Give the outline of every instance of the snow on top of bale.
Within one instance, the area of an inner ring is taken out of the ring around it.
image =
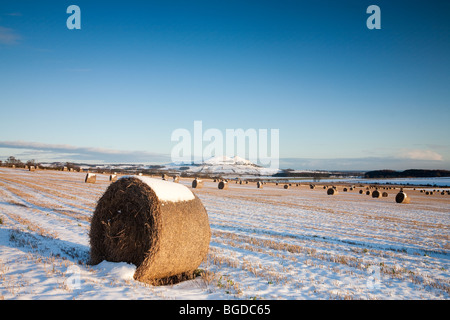
[[[123,176],[120,178],[128,178],[132,177],[140,180],[147,185],[153,190],[160,201],[168,201],[173,202],[194,200],[195,196],[186,186],[172,182],[143,176]]]

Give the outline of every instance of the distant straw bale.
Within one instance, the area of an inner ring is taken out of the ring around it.
[[[338,191],[334,188],[329,188],[327,191],[327,195],[337,195],[338,193]]]
[[[87,173],[86,177],[85,178],[85,183],[92,183],[92,184],[96,183],[96,174],[92,173]]]
[[[228,182],[224,181],[220,181],[218,184],[218,189],[223,190],[229,189],[228,188],[229,185]]]
[[[410,203],[410,196],[409,198],[405,192],[399,192],[396,196],[395,200],[396,200],[397,203],[402,203],[406,204]]]
[[[381,192],[377,190],[374,190],[372,193],[372,198],[381,198]]]
[[[203,186],[203,180],[197,179],[197,178],[193,180],[192,184],[192,188],[202,188]]]

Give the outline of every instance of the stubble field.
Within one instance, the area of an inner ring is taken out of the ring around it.
[[[308,185],[294,186],[284,190],[283,185],[266,184],[263,189],[257,189],[255,183],[239,185],[231,182],[228,190],[219,190],[213,181],[207,180],[203,189],[191,189],[202,201],[208,212],[212,235],[208,256],[201,266],[202,274],[195,279],[168,286],[152,286],[132,280],[135,266],[129,264],[105,262],[95,266],[89,265],[89,234],[90,219],[98,200],[110,183],[108,175],[97,175],[97,184],[84,184],[85,173],[62,172],[42,170],[32,172],[21,169],[0,168],[0,299],[448,299],[450,291],[449,258],[450,195],[437,193],[430,196],[417,190],[405,190],[412,200],[410,204],[397,204],[394,199],[399,189],[381,190],[389,193],[388,197],[378,199],[359,193],[360,187],[344,193],[338,185],[339,195],[330,196],[319,184],[313,191]],[[192,179],[181,179],[180,182],[190,188]]]

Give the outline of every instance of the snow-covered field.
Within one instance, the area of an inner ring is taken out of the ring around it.
[[[199,267],[204,270],[200,277],[174,285],[155,287],[132,280],[135,266],[125,263],[104,262],[96,266],[88,265],[89,253],[89,221],[98,200],[109,184],[109,175],[97,175],[97,184],[84,184],[84,173],[45,171],[30,172],[20,169],[0,168],[0,299],[289,299],[449,299],[450,288],[449,257],[450,196],[438,194],[428,196],[418,191],[406,190],[412,199],[411,204],[396,204],[394,198],[398,190],[387,190],[389,197],[376,199],[358,193],[359,189],[329,197],[322,188],[310,189],[308,185],[286,189],[268,183],[258,190],[254,184],[230,184],[229,190],[219,190],[216,183],[207,180],[203,189],[193,189],[208,210],[212,234],[208,259]],[[189,187],[192,179],[179,181]]]

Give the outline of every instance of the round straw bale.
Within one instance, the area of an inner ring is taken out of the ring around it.
[[[399,192],[396,196],[395,201],[396,199],[396,203],[404,203],[406,204],[410,203],[410,199],[407,195],[407,194],[403,192]]]
[[[329,188],[327,191],[327,195],[334,195],[338,194],[338,191],[334,188]]]
[[[197,178],[193,180],[192,184],[192,188],[202,188],[203,186],[203,180],[197,179]]]
[[[86,177],[85,178],[85,183],[96,183],[96,174],[91,173],[87,173]]]
[[[315,185],[311,184],[310,185],[310,189],[315,189]]]
[[[117,179],[117,175],[115,174],[111,174],[109,178],[109,179],[111,182],[115,182]]]
[[[343,188],[343,192],[347,192],[349,190],[347,188]]]
[[[371,191],[369,190],[367,190],[366,193],[366,195],[371,195]]]
[[[174,176],[173,178],[173,182],[178,183],[179,183],[179,178],[181,177],[177,176]]]
[[[361,189],[360,191],[359,189],[359,194],[363,194],[364,191]]]
[[[30,166],[29,169],[29,171],[35,171],[36,170],[34,166]]]
[[[258,181],[257,184],[257,188],[261,188],[262,190],[263,186],[262,182]]]
[[[287,185],[286,183],[284,186],[284,189],[288,189],[289,187],[288,183]]]
[[[387,192],[383,192],[382,195],[382,197],[388,197],[388,193]]]
[[[181,278],[194,272],[206,257],[208,251],[211,234],[207,213],[200,199],[183,185],[146,177],[128,176],[119,179],[110,185],[98,202],[93,215],[89,234],[90,240],[90,264],[97,264],[105,260],[113,262],[125,262],[134,264],[136,269],[133,279],[151,284],[166,279]]]
[[[381,196],[381,192],[377,190],[374,190],[372,194],[372,198],[380,198]]]
[[[228,182],[222,181],[220,183],[219,181],[218,188],[219,189],[228,189]]]

